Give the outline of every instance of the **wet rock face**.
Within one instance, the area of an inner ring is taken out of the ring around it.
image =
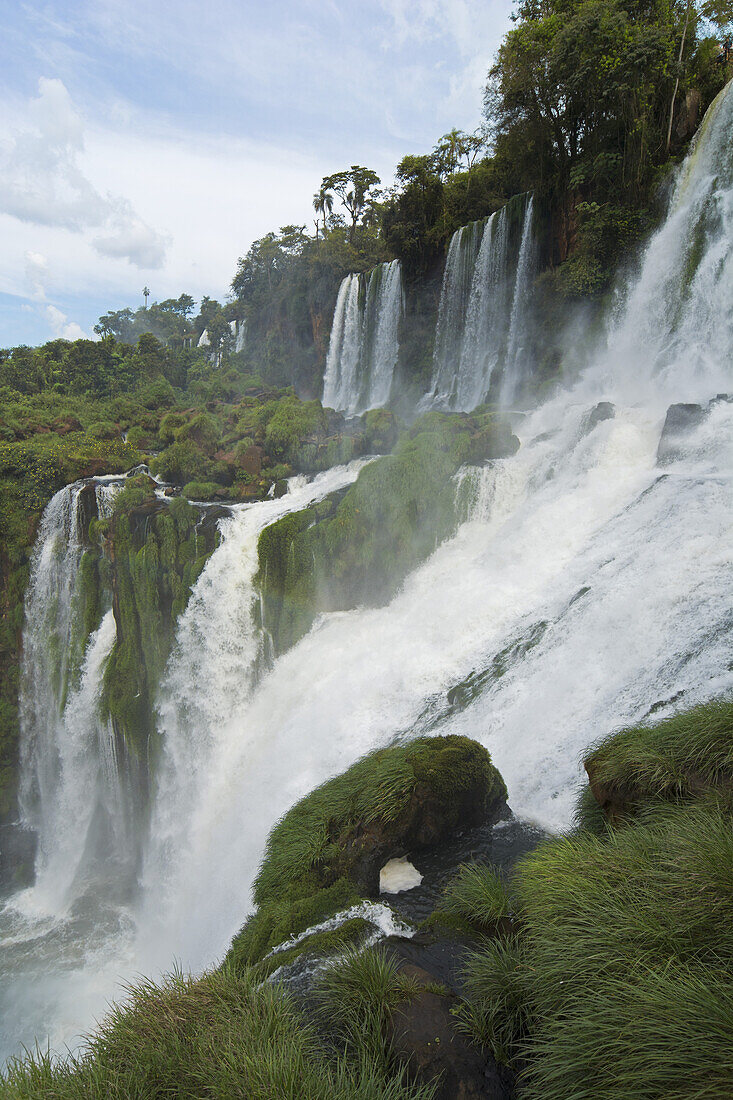
[[[680,444],[684,437],[695,429],[705,418],[708,411],[699,405],[681,403],[671,405],[667,412],[657,452],[657,461],[659,465],[667,465],[676,460],[681,454]]]
[[[582,428],[582,434],[587,435],[600,423],[604,421],[615,417],[615,407],[613,403],[606,401],[600,402],[589,412],[584,420]]]
[[[402,974],[415,980],[422,988],[413,998],[399,1006],[393,1013],[388,1026],[388,1039],[397,1061],[406,1067],[410,1079],[421,1085],[436,1084],[435,1100],[507,1100],[512,1096],[511,1085],[507,1074],[475,1046],[470,1046],[457,1030],[450,1009],[457,998],[449,992],[440,993],[436,991],[434,975],[419,967],[408,963],[401,967]]]

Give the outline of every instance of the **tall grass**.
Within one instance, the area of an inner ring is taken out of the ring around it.
[[[394,962],[377,948],[365,951],[350,950],[338,965],[325,971],[317,990],[318,1003],[317,1012],[322,1025],[349,1053],[380,1067],[383,1073],[388,1073],[391,1067],[390,1054],[385,1043],[385,1029],[390,1015],[395,1008],[415,995],[420,989],[414,980],[400,974]]]
[[[498,1057],[522,1069],[522,1097],[532,1100],[695,1100],[733,1097],[733,824],[726,802],[709,795],[696,803],[651,802],[635,822],[599,838],[585,831],[545,843],[515,866],[511,887],[520,922],[521,939],[486,944],[468,958],[464,979],[468,1004],[458,1009],[462,1025]]]
[[[698,797],[705,789],[720,788],[733,793],[733,700],[716,700],[672,716],[653,726],[642,726],[626,729],[599,742],[585,758],[586,767],[593,783],[636,799],[658,798],[671,799]]]
[[[326,1048],[283,993],[270,985],[258,986],[250,975],[241,976],[225,970],[194,979],[172,974],[159,987],[145,980],[132,989],[129,1006],[115,1008],[83,1053],[57,1065],[44,1053],[12,1062],[0,1084],[2,1100],[159,1100],[175,1096],[179,1100],[366,1100],[429,1100],[430,1092],[407,1086],[401,1073],[392,1074],[363,1058],[347,1060]]]
[[[530,999],[527,992],[532,979],[527,967],[523,942],[516,934],[504,940],[487,941],[481,949],[469,955],[464,966],[465,998],[454,1010],[461,1030],[490,1050],[495,1060],[500,1064],[517,1065],[530,1027]]]
[[[471,863],[462,866],[455,877],[451,879],[444,891],[443,896],[429,919],[429,924],[442,924],[469,934],[480,934],[495,931],[509,914],[510,906],[506,886],[502,876],[490,865]]]

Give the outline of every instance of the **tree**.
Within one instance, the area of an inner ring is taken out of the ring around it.
[[[110,335],[125,343],[133,343],[135,338],[135,316],[129,307],[121,310],[111,311],[99,318],[99,322],[94,327],[94,332],[103,337]]]
[[[353,243],[358,221],[367,205],[367,200],[375,198],[374,191],[379,185],[381,181],[375,172],[361,166],[352,165],[350,169],[328,176],[322,180],[321,191],[334,191],[340,198],[351,219],[351,229],[350,238]]]
[[[685,18],[680,42],[675,83],[671,99],[667,132],[666,151],[670,149],[674,116],[675,104],[683,68],[683,59],[692,8],[692,0],[687,0],[685,12]],[[733,21],[733,3],[729,0],[708,0],[701,4],[700,13],[702,17],[716,24],[721,28]]]
[[[313,207],[317,214],[321,215],[323,219],[323,235],[325,239],[327,229],[326,220],[327,213],[331,214],[333,207],[333,196],[326,190],[322,184],[318,192],[313,195]],[[316,220],[316,227],[319,225]]]

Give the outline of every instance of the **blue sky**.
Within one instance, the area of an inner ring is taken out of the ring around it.
[[[0,0],[4,32],[0,51],[0,347],[89,334],[101,311],[140,304],[144,284],[158,300],[185,292],[225,298],[239,257],[258,236],[283,224],[312,222],[311,198],[324,175],[355,163],[369,165],[389,184],[396,163],[406,153],[428,151],[452,125],[470,131],[479,124],[484,75],[509,24],[509,0],[189,0],[71,0],[28,3]]]

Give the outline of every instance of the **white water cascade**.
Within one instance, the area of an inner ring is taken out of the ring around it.
[[[733,689],[730,654],[733,637],[733,404],[722,395],[733,391],[733,96],[727,89],[710,109],[695,147],[680,171],[668,218],[649,243],[640,270],[604,340],[578,381],[515,424],[522,446],[514,457],[461,473],[456,486],[469,518],[406,582],[388,606],[325,615],[298,644],[253,678],[252,616],[255,521],[236,514],[200,579],[180,628],[160,707],[167,752],[148,845],[142,898],[134,913],[119,907],[86,913],[86,931],[70,944],[68,925],[58,922],[39,932],[12,902],[0,912],[4,940],[0,1009],[10,1027],[3,1048],[49,1034],[56,1045],[88,1025],[121,976],[169,968],[174,959],[197,969],[219,959],[250,908],[252,883],[269,829],[294,801],[371,749],[423,731],[467,733],[488,747],[506,780],[513,811],[553,829],[567,826],[581,776],[579,758],[590,742],[627,723],[658,716]],[[657,455],[668,406],[673,402],[696,402],[700,413],[660,464]],[[254,508],[301,506],[286,497]]]
[[[403,296],[401,266],[398,260],[376,266],[368,275],[349,274],[341,283],[335,308],[324,379],[323,405],[354,415],[368,409],[384,406],[389,400],[399,352],[399,326],[403,310]]]
[[[520,211],[516,212],[516,203],[509,204],[483,221],[471,223],[456,231],[450,243],[443,280],[436,333],[433,375],[428,403],[436,407],[468,411],[485,401],[493,383],[500,379],[502,395],[513,399],[527,369],[532,315],[532,285],[537,272],[537,254],[534,226],[534,199],[529,195],[522,198]],[[511,228],[518,212],[518,226]]]
[[[34,555],[27,597],[20,705],[22,761],[20,801],[23,822],[37,832],[36,882],[23,901],[33,911],[57,914],[66,910],[87,886],[78,876],[83,862],[101,854],[105,842],[119,857],[126,853],[130,822],[117,767],[112,724],[98,713],[104,667],[115,640],[115,622],[110,608],[88,641],[83,631],[84,601],[82,559],[84,552],[84,527],[90,518],[108,516],[115,494],[123,484],[122,478],[104,478],[91,482],[79,481],[57,492],[44,512]]]

